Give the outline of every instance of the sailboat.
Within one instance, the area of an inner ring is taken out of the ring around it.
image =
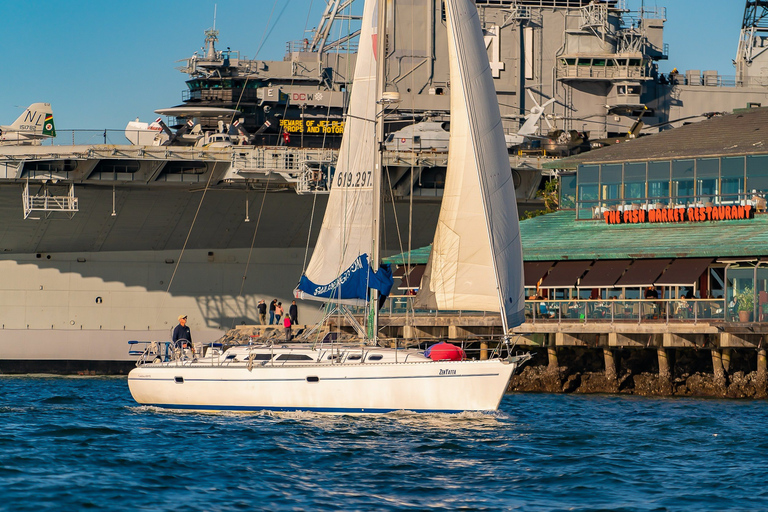
[[[505,334],[524,321],[522,257],[514,189],[498,107],[477,11],[473,0],[445,0],[451,63],[451,128],[446,186],[432,252],[416,303],[430,308],[499,311],[507,343],[505,358],[496,352],[490,359],[433,360],[423,350],[376,347],[375,319],[372,344],[346,344],[335,342],[270,344],[209,348],[204,357],[153,361],[145,355],[127,377],[130,390],[137,403],[175,409],[228,411],[301,410],[330,413],[367,414],[403,410],[426,412],[496,411],[514,371],[531,356],[527,354],[513,356]],[[330,301],[339,304],[373,304],[375,313],[378,295],[389,293],[393,278],[387,267],[379,267],[378,223],[381,162],[375,158],[383,132],[380,120],[386,102],[382,84],[383,48],[375,52],[377,28],[383,26],[383,7],[370,0],[365,3],[347,126],[323,224],[313,256],[295,291],[298,298]]]

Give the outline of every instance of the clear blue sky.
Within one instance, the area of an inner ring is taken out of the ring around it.
[[[0,83],[0,124],[9,124],[31,103],[41,101],[52,103],[57,129],[123,129],[129,120],[139,117],[144,121],[154,120],[154,109],[180,104],[186,76],[174,68],[202,46],[205,30],[213,25],[214,4],[217,8],[216,28],[220,31],[218,49],[232,48],[247,57],[274,60],[283,58],[286,41],[304,39],[304,30],[316,27],[325,6],[325,0],[203,0],[21,1],[3,0],[0,4],[0,28],[4,76]],[[714,69],[725,75],[734,75],[732,60],[735,56],[744,6],[743,0],[644,0],[645,7],[667,7],[665,42],[670,44],[669,61],[661,64],[662,71],[693,69]],[[631,9],[638,10],[642,0],[627,0]]]

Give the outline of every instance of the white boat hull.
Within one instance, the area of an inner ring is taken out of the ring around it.
[[[519,362],[494,359],[483,361],[446,361],[405,363],[314,365],[256,365],[249,371],[247,364],[227,366],[190,363],[147,365],[132,370],[128,377],[129,388],[134,399],[141,404],[165,408],[204,411],[308,411],[345,414],[374,414],[401,410],[452,413],[467,411],[493,411],[497,409],[511,377]]]

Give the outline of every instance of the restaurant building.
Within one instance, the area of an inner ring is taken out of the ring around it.
[[[715,302],[690,303],[686,315],[697,314],[716,321],[768,322],[768,219],[765,195],[768,190],[768,108],[755,108],[713,117],[708,120],[553,162],[548,165],[560,179],[560,211],[523,222],[524,255],[526,262],[526,284],[551,298],[644,299],[651,285],[660,299],[722,299]]]
[[[534,321],[574,319],[586,321],[601,319],[643,321],[768,322],[768,216],[765,195],[768,190],[768,108],[756,108],[713,117],[705,121],[544,164],[560,181],[559,211],[520,222],[529,320]],[[417,288],[421,269],[429,254],[428,247],[411,252],[410,266],[401,266],[399,272],[405,276],[399,291]],[[389,259],[395,263],[406,264],[408,254]]]
[[[765,396],[768,391],[768,358],[765,336],[768,332],[768,213],[765,206],[768,189],[768,108],[754,108],[729,114],[544,164],[560,182],[558,211],[520,222],[526,294],[526,322],[513,329],[516,345],[546,348],[547,369],[561,369],[564,357],[583,362],[602,354],[608,391],[620,389],[616,375],[645,371],[635,363],[655,354],[660,394],[696,393],[693,376],[680,389],[672,387],[672,376],[689,375],[677,362],[697,360],[709,351],[715,387],[712,396],[726,396],[729,371],[755,371],[752,396]],[[405,312],[410,296],[417,290],[431,247],[425,247],[389,258],[402,280],[384,312],[384,325],[409,337],[445,337],[455,339],[501,333],[496,316],[469,312]]]

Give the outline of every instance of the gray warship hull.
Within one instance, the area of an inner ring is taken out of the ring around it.
[[[255,307],[259,299],[277,299],[288,305],[321,223],[327,196],[323,194],[298,194],[291,172],[271,166],[269,171],[235,168],[233,153],[255,153],[262,162],[266,148],[226,148],[214,151],[123,146],[6,148],[5,163],[0,165],[0,249],[0,372],[125,372],[136,359],[128,355],[128,340],[169,340],[178,315],[187,314],[195,342],[211,342],[236,325],[258,323]],[[412,202],[390,201],[385,208],[386,235],[392,252],[401,251],[397,229],[407,227],[411,210],[415,219],[411,242],[414,248],[431,242],[440,199],[434,196]],[[322,318],[317,304],[300,304],[299,322],[309,324]],[[295,153],[296,168],[300,166],[301,153]],[[187,168],[198,168],[198,173],[187,173]]]

